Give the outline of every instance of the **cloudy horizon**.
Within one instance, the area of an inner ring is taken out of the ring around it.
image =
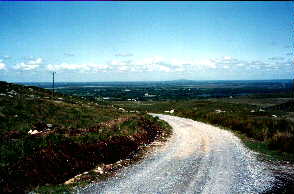
[[[56,81],[158,81],[184,79],[193,80],[250,80],[273,79],[293,79],[294,74],[293,59],[293,2],[179,2],[95,2],[79,3],[71,2],[66,4],[59,2],[0,2],[0,24],[4,30],[0,30],[0,80],[14,82],[28,82],[51,81],[51,72],[57,72]]]

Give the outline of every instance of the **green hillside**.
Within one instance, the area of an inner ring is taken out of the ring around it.
[[[129,156],[133,151],[137,150],[140,145],[151,142],[159,134],[168,127],[165,124],[157,119],[147,115],[130,113],[111,105],[100,105],[82,98],[63,95],[58,93],[52,98],[51,91],[31,86],[29,87],[4,82],[0,82],[0,131],[1,135],[0,164],[0,171],[1,177],[0,188],[2,188],[2,192],[20,192],[28,191],[37,186],[41,186],[47,184],[59,184],[81,172],[91,169],[100,163],[111,163]]]

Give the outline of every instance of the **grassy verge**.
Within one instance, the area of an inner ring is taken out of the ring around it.
[[[273,160],[286,161],[294,162],[294,154],[283,152],[276,150],[270,149],[268,143],[249,138],[244,134],[234,131],[231,131],[237,136],[241,139],[245,146],[246,146],[250,149],[256,152],[261,153],[264,158],[269,160]]]
[[[22,157],[1,169],[2,180],[1,185],[5,192],[12,191],[20,192],[29,189],[29,190],[39,185],[52,184],[59,184],[74,176],[90,169],[101,163],[110,164],[127,157],[139,148],[140,145],[147,144],[151,142],[165,131],[163,124],[157,119],[147,115],[133,115],[102,124],[92,128],[84,129],[56,130],[49,133],[43,133],[25,138],[25,144],[24,149],[27,148],[31,151],[26,151]]]
[[[34,189],[34,193],[69,193],[74,192],[77,188],[81,188],[91,183],[98,182],[106,179],[110,177],[115,175],[121,168],[128,166],[137,162],[144,158],[145,154],[147,153],[150,148],[150,144],[144,144],[146,143],[140,145],[137,150],[133,152],[127,157],[124,159],[122,158],[114,163],[105,163],[99,164],[94,168],[90,170],[78,175],[62,184],[50,184],[43,186],[39,186]],[[148,115],[144,115],[144,118],[150,120],[155,126],[160,127],[156,130],[159,131],[152,141],[150,138],[149,142],[154,141],[166,141],[167,139],[172,133],[171,128],[165,121],[159,120],[156,116],[155,118]],[[149,127],[145,128],[146,130],[150,129],[150,125]]]
[[[128,110],[135,110],[159,113],[174,109],[174,115],[208,123],[214,125],[220,126],[229,129],[238,134],[242,137],[243,142],[251,149],[270,155],[275,158],[286,160],[293,160],[294,150],[294,123],[289,117],[290,112],[284,111],[282,106],[265,108],[259,105],[247,104],[243,102],[239,104],[236,98],[232,104],[232,102],[216,99],[206,100],[174,101],[152,102],[140,102],[138,103],[122,102],[117,103]],[[286,102],[287,107],[289,106],[294,102]],[[259,104],[262,102],[259,98]]]

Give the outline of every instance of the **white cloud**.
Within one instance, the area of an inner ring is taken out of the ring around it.
[[[165,63],[165,61],[163,57],[157,56],[153,56],[155,57],[146,58],[139,60],[135,61],[135,64],[138,65],[147,66],[145,65],[149,66],[152,65],[161,64]]]
[[[284,57],[271,57],[267,59],[275,61],[278,60],[284,60]]]
[[[76,64],[62,63],[60,64],[51,64],[47,65],[47,70],[52,71],[60,71],[64,70],[79,71],[104,71],[110,68],[108,65],[100,65],[92,63],[88,64]]]
[[[74,64],[69,63],[53,64],[47,65],[47,70],[54,71],[69,71],[92,72],[112,72],[110,71],[117,72],[165,72],[169,73],[176,72],[185,72],[208,71],[219,71],[217,70],[224,71],[228,70],[241,72],[239,71],[245,70],[246,72],[250,70],[261,71],[267,68],[270,68],[274,70],[278,67],[287,66],[289,63],[289,61],[283,60],[278,60],[283,58],[278,58],[274,61],[262,60],[257,60],[253,61],[245,60],[238,59],[230,56],[225,56],[217,58],[188,59],[166,59],[162,57],[157,56],[147,58],[127,60],[123,59],[116,59],[106,62],[106,65],[100,65],[91,63],[89,64]]]
[[[27,61],[29,62],[24,62],[18,63],[18,64],[14,66],[14,69],[21,70],[32,70],[37,68],[41,65],[39,64],[42,64],[43,60],[42,58],[36,58],[38,59]]]
[[[76,55],[72,53],[64,53],[65,56],[72,57]]]
[[[194,63],[193,61],[189,60],[174,59],[172,59],[169,61],[171,66],[177,67],[181,67],[186,65],[190,65]]]
[[[134,55],[131,53],[118,53],[116,54],[115,55],[115,56],[120,57],[130,57]]]
[[[107,63],[108,65],[117,66],[127,66],[132,64],[132,60],[112,60]]]
[[[241,67],[245,65],[244,63],[240,63],[236,64],[237,66]]]
[[[10,59],[11,57],[7,55],[4,55],[3,58],[6,59]]]
[[[183,72],[187,69],[180,67],[179,68],[175,68],[174,71],[177,72]]]
[[[0,70],[2,70],[6,69],[6,64],[4,62],[3,63],[1,59],[0,61]]]
[[[161,65],[159,65],[158,68],[159,71],[166,72],[172,72],[172,69],[168,67]]]
[[[195,71],[195,67],[197,70],[214,69],[220,68],[229,69],[233,65],[238,65],[239,67],[244,66],[246,62],[236,59],[232,57],[225,56],[225,57],[210,59],[192,59],[188,60],[178,59],[173,58],[168,60],[162,57],[158,56],[153,57],[145,58],[137,60],[113,60],[107,63],[120,71],[126,71],[126,69],[132,71],[161,72],[181,72],[193,70]],[[124,67],[118,67],[122,65]]]
[[[234,59],[230,56],[224,56],[223,59],[225,60],[229,60]]]
[[[129,67],[127,66],[119,66],[118,69],[118,71],[123,72],[130,70],[129,69]]]
[[[206,68],[204,67],[215,69],[217,66],[216,62],[214,60],[210,59],[201,59],[193,63],[194,66],[199,66],[203,68]]]

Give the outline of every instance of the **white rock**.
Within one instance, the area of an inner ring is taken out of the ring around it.
[[[103,174],[104,173],[102,168],[100,167],[98,167],[93,171],[100,174]]]
[[[70,179],[67,181],[63,183],[65,184],[68,185],[66,184],[71,184],[75,182],[75,178],[71,178],[73,179]]]
[[[39,133],[39,131],[35,130],[31,130],[27,133],[30,134],[31,134],[31,135]]]
[[[123,108],[119,108],[120,111],[126,112],[127,111]]]

